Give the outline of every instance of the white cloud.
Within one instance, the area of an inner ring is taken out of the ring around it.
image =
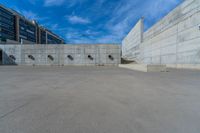
[[[24,16],[28,19],[33,20],[35,20],[39,19],[39,18],[37,14],[31,11],[28,11],[24,10],[22,11],[21,11]]]
[[[66,33],[65,36],[66,41],[70,43],[77,44],[91,44],[98,43],[97,38],[100,36],[101,32],[97,32],[89,29],[84,31],[83,31],[79,29],[68,28],[68,30],[64,33]]]
[[[120,1],[116,6],[116,7],[111,15],[112,17],[107,23],[105,26],[108,32],[108,35],[106,35],[98,39],[100,41],[114,42],[120,42],[127,34],[134,25],[141,17],[145,16],[146,20],[152,22],[152,21],[156,21],[160,18],[162,18],[162,15],[165,14],[170,11],[171,7],[178,4],[181,1],[179,0],[167,0],[169,1],[163,0],[157,0],[155,1],[151,0],[145,1],[142,5],[140,0],[126,0],[124,1]],[[145,22],[145,24],[150,24],[147,22]],[[150,26],[146,26],[144,27],[148,27]]]
[[[64,5],[68,7],[70,7],[75,6],[75,5],[84,3],[84,2],[88,0],[44,0],[44,6],[48,7],[53,6],[59,6]],[[33,1],[35,0],[30,0]]]
[[[86,36],[78,32],[69,32],[71,33],[67,33],[65,36],[66,40],[71,43],[76,44],[86,44],[93,43],[93,42],[90,38],[86,37],[84,37]]]
[[[100,16],[104,15],[108,18],[111,18],[105,23],[100,23],[94,27],[96,28],[96,29],[85,31],[80,31],[77,29],[79,31],[68,31],[68,28],[59,29],[57,28],[53,28],[60,31],[61,31],[66,34],[66,40],[71,42],[74,43],[93,43],[91,42],[98,43],[119,43],[127,34],[134,25],[140,18],[144,16],[146,21],[145,22],[145,27],[149,27],[153,23],[154,23],[161,18],[162,18],[163,14],[165,14],[171,10],[171,8],[178,4],[181,0],[144,0],[143,2],[140,0],[122,0],[116,1],[115,6],[111,6],[104,11],[99,13],[99,9],[103,7],[106,2],[106,0],[97,0],[93,7],[96,10],[92,10],[90,11],[98,12],[93,16],[97,18],[99,14]],[[80,5],[87,0],[45,0],[46,6],[56,6],[64,4],[68,7]],[[78,16],[74,14],[70,15],[72,16],[65,16],[65,17],[70,23],[75,24],[90,24],[91,20],[86,17],[86,18]],[[95,33],[95,32],[100,30],[103,34]]]
[[[54,30],[59,29],[59,25],[57,24],[52,24],[50,27],[50,29],[54,31]]]
[[[44,6],[58,6],[62,5],[65,1],[66,0],[45,0],[44,2]]]
[[[70,16],[66,16],[66,17],[70,23],[75,24],[88,24],[92,22],[87,18],[84,18],[74,15]]]
[[[30,20],[43,21],[45,21],[49,19],[48,17],[42,17],[35,13],[29,10],[19,10],[17,11],[21,14],[26,18]]]

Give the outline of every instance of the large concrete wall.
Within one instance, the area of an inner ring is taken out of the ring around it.
[[[141,42],[142,44],[143,34],[143,19],[142,19],[140,20],[139,20],[137,24],[135,26],[129,33],[125,38],[122,43],[123,44],[122,51],[122,57],[127,60],[135,60],[136,58],[139,54],[139,49]]]
[[[121,46],[119,45],[105,45],[101,44],[103,45],[0,45],[0,48],[3,52],[3,57],[2,64],[7,65],[117,65],[120,63],[121,59]]]
[[[138,44],[140,45],[139,53],[136,57],[134,56],[135,59],[139,59],[140,62],[147,64],[166,64],[173,67],[183,67],[185,66],[190,67],[195,67],[195,66],[199,67],[200,63],[200,0],[185,0],[183,3],[171,12],[160,21],[152,27],[147,31],[143,33],[143,38],[142,43]],[[128,40],[133,40],[132,42],[136,41],[141,38],[131,36],[125,39]],[[122,45],[122,50],[128,44],[124,43]]]

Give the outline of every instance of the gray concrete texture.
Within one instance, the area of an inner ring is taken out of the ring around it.
[[[101,44],[103,45],[0,45],[0,49],[4,52],[1,53],[3,53],[2,57],[3,57],[2,63],[5,65],[10,65],[14,64],[19,65],[118,65],[121,61],[121,46],[119,45],[106,45]],[[14,59],[10,57],[13,55]]]
[[[122,50],[122,57],[126,59],[127,60],[132,60],[140,62],[138,61],[140,60],[135,60],[138,59],[134,57],[137,57],[139,55],[140,51],[139,52],[140,48],[140,44],[142,43],[143,35],[143,19],[141,19],[129,33],[124,39],[122,42],[123,45]]]
[[[170,65],[175,67],[184,65],[189,67],[192,66],[196,66],[200,68],[200,0],[185,0],[184,2],[166,16],[160,21],[144,33],[140,25],[143,25],[143,21],[139,21],[137,25],[134,28],[132,32],[136,32],[135,34],[142,34],[143,38],[142,39],[129,34],[124,40],[122,45],[122,49],[127,49],[128,53],[132,52],[132,53],[136,52],[133,50],[128,48],[129,44],[128,42],[138,42],[138,38],[143,43],[137,44],[139,47],[139,54],[135,55],[133,53],[130,57],[122,56],[125,58],[129,58],[145,64],[165,64]],[[129,55],[124,53],[121,55]]]
[[[34,66],[0,66],[0,133],[199,133],[200,129],[199,122],[200,124],[200,81],[200,71],[176,70],[171,70],[167,73],[146,73],[129,70],[116,67],[70,67],[58,67],[54,66],[50,67]]]

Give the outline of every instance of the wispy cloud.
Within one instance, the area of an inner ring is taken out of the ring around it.
[[[71,15],[73,16],[66,16],[66,18],[70,23],[75,24],[88,24],[92,22],[87,18],[80,17],[75,15]]]
[[[87,36],[79,32],[75,31],[74,32],[70,32],[65,35],[65,37],[67,41],[67,42],[75,44],[88,44],[94,42],[90,39],[92,38],[86,37]]]
[[[146,19],[145,24],[146,29],[150,27],[153,24],[149,22],[151,22],[155,23],[157,20],[163,17],[163,15],[170,11],[175,4],[176,6],[179,2],[180,4],[180,0],[167,0],[169,1],[161,0],[155,0],[157,1],[150,0],[143,3],[142,5],[140,0],[126,0],[124,1],[120,1],[116,6],[116,7],[111,15],[113,16],[111,18],[105,25],[106,30],[107,28],[108,34],[98,39],[99,40],[101,40],[109,42],[120,42],[127,34],[134,25],[141,17],[145,17]]]
[[[51,30],[56,31],[54,30],[59,29],[59,25],[57,24],[52,24],[50,27]]]
[[[45,0],[44,2],[44,6],[48,7],[49,6],[57,6],[61,5],[66,1],[64,0]]]
[[[33,20],[38,20],[39,18],[39,16],[35,13],[31,11],[28,11],[24,10],[20,12],[28,19],[32,20],[35,19]]]
[[[3,4],[7,5],[12,8],[13,7],[26,17],[29,19],[33,19],[38,20],[42,24],[62,36],[65,36],[67,42],[72,43],[120,43],[122,40],[133,27],[141,17],[144,17],[145,29],[149,28],[183,0],[125,0],[61,0],[27,0],[20,3],[15,0],[1,0]],[[22,3],[26,5],[22,7]]]
[[[31,4],[35,5],[39,0],[28,0]]]
[[[89,29],[84,31],[79,29],[68,28],[66,35],[65,33],[65,38],[67,42],[75,44],[91,44],[98,43],[97,39],[100,35],[101,37],[102,32],[100,30],[99,32],[95,31]]]
[[[80,42],[83,41],[88,41],[89,44],[92,41],[96,43],[120,43],[121,41],[133,27],[141,17],[145,17],[145,27],[146,29],[150,27],[150,26],[161,18],[167,13],[176,5],[182,0],[167,0],[169,1],[161,0],[153,1],[155,0],[149,0],[142,4],[140,0],[122,0],[124,1],[119,1],[115,3],[115,7],[111,10],[110,11],[109,19],[103,25],[99,23],[96,27],[101,26],[101,30],[104,30],[103,34],[99,34],[99,36],[91,35],[90,37],[86,36],[82,36],[82,34],[76,33],[75,35],[71,34],[68,34],[67,39],[73,41],[74,43],[73,39],[75,39],[74,36],[77,36],[76,41]],[[79,17],[75,16],[71,16],[71,20],[69,16],[68,19],[71,23],[78,23]],[[86,19],[80,18],[80,23],[83,19],[83,23],[87,23],[90,22]],[[103,6],[104,0],[98,2],[102,4],[100,5]]]
[[[36,13],[32,11],[28,10],[18,10],[19,14],[20,13],[26,18],[30,20],[35,20],[39,22],[48,20],[49,18],[48,17],[44,17],[40,16]]]
[[[57,6],[66,5],[64,6],[70,7],[75,6],[75,5],[84,3],[84,2],[88,0],[44,0],[44,6],[46,7]],[[35,0],[31,0],[29,1],[33,1]]]

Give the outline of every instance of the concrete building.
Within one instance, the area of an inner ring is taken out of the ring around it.
[[[27,19],[23,16],[17,12],[13,10],[7,8],[2,5],[0,5],[0,43],[7,44],[17,44],[21,43],[26,44],[64,44],[64,40],[49,30],[44,28],[39,25],[38,25],[36,21],[31,21]]]
[[[143,19],[141,19],[124,39],[122,43],[122,57],[127,60],[133,60],[139,63],[146,64],[160,64],[169,66],[167,67],[184,68],[200,68],[200,0],[185,0],[184,2],[166,16],[152,27],[144,33],[143,24]]]
[[[94,65],[92,66],[99,65],[116,65],[120,64],[121,60],[121,46],[116,44],[112,45],[108,44],[88,45],[71,45],[67,44],[69,45],[0,45],[0,64],[5,65],[58,65],[62,66],[67,65]]]

